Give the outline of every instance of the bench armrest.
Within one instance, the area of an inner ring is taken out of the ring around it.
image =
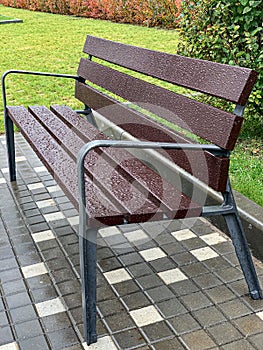
[[[81,78],[78,76],[70,75],[57,73],[43,72],[30,71],[22,70],[7,70],[2,76],[2,91],[4,110],[5,115],[6,113],[7,100],[6,95],[6,87],[5,80],[6,82],[6,77],[11,74],[15,74],[34,75],[39,76],[58,77],[70,79],[78,80]]]
[[[79,203],[79,213],[80,219],[79,226],[81,236],[86,230],[86,212],[85,179],[84,163],[86,155],[92,150],[96,148],[103,147],[126,148],[149,149],[166,149],[189,150],[194,150],[198,151],[202,150],[211,152],[217,155],[225,156],[229,156],[229,152],[215,145],[211,144],[188,144],[178,143],[156,142],[133,141],[113,140],[94,140],[84,145],[81,149],[78,154],[77,161],[78,181]]]

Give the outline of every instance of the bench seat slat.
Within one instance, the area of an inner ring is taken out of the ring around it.
[[[245,105],[250,93],[257,78],[257,72],[247,68],[241,67],[237,67],[176,55],[150,50],[104,39],[91,36],[87,36],[83,51],[88,54],[127,68],[182,86],[209,94],[215,96],[220,97],[238,104]]]
[[[140,140],[189,143],[190,140],[178,134],[167,127],[160,124],[151,119],[146,116],[131,109],[91,87],[81,83],[77,83],[76,88],[76,94],[77,98],[104,116],[118,126]],[[208,152],[188,151],[186,157],[185,152],[181,151],[170,150],[165,152],[176,164],[201,180],[217,191],[225,192],[229,165],[229,158],[217,157]]]
[[[243,118],[232,114],[209,105],[199,102],[185,96],[177,94],[173,92],[110,68],[82,58],[78,70],[78,75],[112,92],[117,95],[154,113],[170,122],[175,124],[225,149],[233,149],[242,124]]]
[[[97,152],[91,151],[87,156],[85,160],[85,169],[87,174],[98,187],[104,192],[111,201],[121,208],[122,212],[126,213],[130,216],[141,211],[145,213],[152,213],[158,211],[158,206],[148,199],[134,186],[133,179],[128,179],[123,176],[117,171],[115,165],[111,164],[101,157]],[[43,106],[35,106],[33,107],[28,107],[30,112],[47,130],[74,160],[76,162],[77,156],[80,150],[85,144],[83,140],[75,134],[73,130],[58,118],[47,108]],[[75,119],[81,118],[75,113],[74,113]],[[92,140],[87,140],[88,142]]]
[[[160,177],[160,175],[150,169],[140,161],[124,150],[120,151],[113,148],[109,148],[103,150],[103,156],[107,158],[112,165],[118,167],[118,172],[121,174],[131,182],[146,196],[159,206],[164,211],[170,211],[173,216],[176,211],[178,211],[177,215],[186,215],[188,209],[190,214],[200,215],[200,207],[183,194],[176,188]],[[74,131],[87,143],[91,140],[87,137],[90,126],[87,122],[68,107],[67,106],[51,106],[52,113],[53,112],[70,127],[74,127]],[[101,137],[105,138],[104,133]]]
[[[53,138],[29,112],[23,107],[8,107],[8,115],[21,130],[22,134],[30,144],[40,159],[51,173],[55,179],[75,206],[78,208],[78,195],[77,172],[76,163],[67,155]],[[89,221],[90,225],[98,225],[98,223],[104,224],[106,225],[118,222],[120,225],[123,221],[123,215],[119,209],[110,202],[107,197],[101,194],[102,198],[98,199],[100,191],[95,184],[94,185],[86,175],[85,181],[86,183],[86,194],[88,201],[87,211],[89,216]]]
[[[61,132],[59,129],[64,124],[57,123],[55,115],[44,107],[31,107],[30,109],[33,114],[29,113],[24,107],[10,107],[8,110],[9,115],[19,128],[23,122],[23,133],[43,162],[52,172],[65,192],[77,207],[78,196],[77,189],[77,175],[75,161],[67,154],[72,146],[71,154],[75,159],[77,150],[85,143],[80,139],[76,139],[77,146],[73,144],[73,141],[70,136],[70,128],[63,127]],[[162,220],[164,212],[168,218],[182,218],[188,215],[200,215],[201,211],[200,206],[192,202],[187,196],[175,191],[172,198],[176,203],[172,203],[173,210],[169,209],[162,203],[155,203],[144,198],[143,205],[138,208],[134,200],[135,207],[125,205],[124,201],[118,200],[110,193],[101,196],[101,189],[97,182],[86,177],[86,181],[88,184],[87,195],[88,203],[87,208],[90,219],[90,225],[98,225],[98,223],[117,225],[125,222],[142,222],[152,220]],[[120,176],[115,173],[113,181],[118,182],[118,191],[121,190]],[[48,124],[45,127],[35,118],[39,112],[43,123]],[[78,118],[82,119],[89,129],[89,124],[75,113],[71,111]],[[94,161],[94,153],[89,161],[89,167]],[[104,173],[108,174],[109,168],[114,169],[107,164],[107,169]],[[99,180],[107,181],[107,177],[101,177]],[[132,190],[132,195],[136,194],[136,190]],[[124,195],[119,191],[119,198]],[[57,157],[60,151],[62,155]],[[66,170],[69,166],[71,170]],[[123,186],[127,186],[126,182]],[[106,203],[104,207],[102,203]],[[46,128],[49,128],[49,132]],[[55,135],[56,141],[54,140]]]

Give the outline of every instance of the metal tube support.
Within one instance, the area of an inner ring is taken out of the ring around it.
[[[250,295],[252,299],[262,299],[262,293],[252,258],[250,251],[240,218],[239,217],[236,205],[232,191],[230,181],[228,181],[227,192],[223,193],[224,200],[226,205],[231,205],[233,208],[233,212],[224,214],[223,215],[227,225],[239,262],[249,289]]]

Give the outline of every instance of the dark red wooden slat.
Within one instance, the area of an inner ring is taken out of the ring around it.
[[[121,151],[113,148],[104,149],[103,153],[111,164],[117,168],[119,173],[124,175],[131,182],[146,196],[157,205],[165,212],[169,211],[172,213],[167,216],[173,215],[177,211],[177,216],[186,215],[187,211],[192,214],[199,215],[200,213],[200,207],[194,203],[190,201],[188,197],[183,194],[178,190],[163,179],[157,174],[127,152],[123,150]],[[74,127],[74,132],[78,133],[85,142],[91,141],[88,137],[90,126],[86,121],[66,106],[51,106],[51,110],[66,124],[70,127]],[[98,134],[95,138],[100,138]]]
[[[212,62],[159,52],[111,41],[104,39],[91,36],[87,36],[83,51],[91,55],[116,64],[175,84],[223,98],[230,101],[243,105],[245,104],[257,78],[257,72],[247,68],[226,65]]]
[[[78,208],[78,193],[77,174],[76,163],[66,154],[52,137],[32,115],[23,107],[8,107],[8,115],[19,128],[24,136],[41,160],[70,199],[74,205]],[[86,177],[87,210],[89,217],[89,224],[92,225],[98,226],[99,223],[107,225],[120,223],[123,223],[123,213],[109,201],[91,181]]]
[[[85,167],[87,173],[92,180],[101,190],[107,197],[110,201],[120,208],[123,213],[127,213],[127,216],[131,216],[134,214],[139,214],[142,212],[145,214],[150,214],[158,212],[158,206],[145,197],[132,183],[132,179],[127,179],[118,172],[114,164],[110,164],[97,153],[93,151],[86,156]],[[69,127],[53,114],[50,110],[43,106],[28,107],[30,112],[38,120],[65,150],[76,161],[79,151],[86,143],[74,133],[75,126]],[[95,127],[93,137],[98,133]],[[75,120],[80,118],[75,112]],[[87,142],[92,141],[89,138]]]
[[[243,118],[183,96],[115,70],[85,59],[81,59],[78,71],[78,75],[100,86],[129,101],[134,103],[183,128],[188,130],[206,140],[226,149],[233,149],[242,124]]]
[[[98,111],[108,119],[140,140],[189,143],[190,141],[185,137],[180,136],[170,129],[135,111],[130,109],[124,105],[117,102],[113,99],[84,84],[78,83],[76,86],[76,97],[92,108]],[[172,160],[181,167],[209,185],[214,189],[218,191],[225,191],[226,185],[229,162],[228,158],[222,158],[216,157],[208,152],[200,153],[196,151],[192,151],[187,152],[187,158],[183,151],[175,151],[171,150],[166,152]]]

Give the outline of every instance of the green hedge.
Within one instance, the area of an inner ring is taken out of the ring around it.
[[[77,0],[0,0],[0,4],[12,7],[22,8],[37,11],[56,13],[71,15],[82,16],[100,19],[105,19],[118,22],[120,22],[145,25],[150,27],[157,26],[168,28],[172,28],[176,27],[180,9],[181,0],[91,0],[87,1]]]
[[[258,80],[249,100],[243,131],[243,135],[248,136],[259,136],[263,137],[263,75],[262,71],[263,65],[263,57],[262,36],[263,32],[262,15],[263,1],[237,0],[183,0],[179,24],[182,41],[179,46],[178,53],[192,57],[252,68],[259,72]]]

